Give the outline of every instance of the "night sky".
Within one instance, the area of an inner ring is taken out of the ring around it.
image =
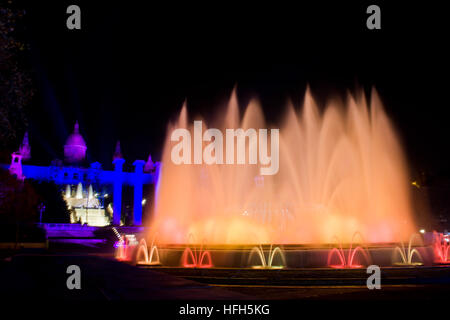
[[[376,87],[403,141],[414,172],[425,170],[440,174],[446,174],[450,159],[447,116],[449,79],[448,29],[444,9],[436,5],[414,7],[408,2],[396,5],[379,1],[338,4],[331,2],[314,1],[314,5],[294,5],[278,2],[248,4],[244,7],[240,2],[211,2],[207,5],[171,2],[164,5],[145,1],[124,1],[116,3],[95,1],[32,1],[19,3],[27,10],[24,26],[26,40],[31,47],[29,56],[36,92],[29,118],[33,163],[48,164],[55,158],[63,159],[63,145],[76,120],[80,122],[80,130],[87,143],[89,162],[100,161],[104,168],[110,168],[116,140],[120,140],[123,154],[129,166],[136,159],[147,159],[149,153],[159,159],[168,121],[175,118],[186,98],[190,115],[202,114],[207,119],[215,114],[216,107],[225,103],[233,87],[237,85],[238,97],[242,106],[252,97],[260,97],[268,122],[276,123],[282,116],[285,103],[289,97],[299,106],[308,83],[314,96],[322,103],[332,95],[343,95],[347,89]],[[66,25],[66,7],[71,4],[80,4],[82,15],[82,30],[67,30]],[[381,5],[382,30],[366,29],[366,7],[371,4]]]

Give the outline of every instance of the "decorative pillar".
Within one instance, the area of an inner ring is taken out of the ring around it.
[[[121,214],[122,198],[122,183],[123,185],[122,176],[122,168],[125,161],[126,160],[119,158],[113,160],[114,168],[114,172],[113,195],[113,225],[120,225]]]
[[[12,159],[11,164],[9,168],[9,171],[11,175],[16,175],[17,179],[23,181],[25,178],[22,173],[22,162],[21,164],[22,159],[22,155],[18,153],[14,152],[13,154],[12,152]]]
[[[142,225],[142,203],[143,197],[142,199],[143,191],[143,168],[146,162],[142,160],[136,160],[133,164],[135,167],[135,172],[133,181],[134,189],[134,206],[133,225]]]

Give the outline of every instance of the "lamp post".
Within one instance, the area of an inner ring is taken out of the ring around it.
[[[42,223],[42,215],[45,210],[45,206],[44,203],[40,203],[38,206],[38,209],[40,213],[39,223]]]

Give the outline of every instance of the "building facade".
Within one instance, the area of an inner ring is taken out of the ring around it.
[[[61,186],[61,190],[68,206],[72,211],[71,222],[79,222],[97,226],[103,226],[108,224],[121,225],[122,201],[122,190],[125,185],[133,186],[133,212],[132,225],[142,225],[143,200],[143,189],[144,185],[157,183],[160,171],[160,162],[153,163],[150,155],[147,161],[141,160],[134,161],[134,172],[127,172],[123,171],[124,160],[121,153],[119,141],[113,156],[114,170],[103,170],[100,162],[91,163],[89,167],[84,167],[79,164],[85,160],[87,148],[85,141],[79,131],[78,121],[74,126],[74,131],[68,138],[64,147],[64,161],[54,161],[48,166],[40,166],[21,163],[31,158],[31,150],[26,133],[23,142],[18,151],[12,154],[11,164],[5,167],[19,179],[32,179],[48,181],[52,181]],[[105,208],[104,204],[105,198],[113,196],[112,208]],[[112,194],[107,192],[103,190],[112,190]]]

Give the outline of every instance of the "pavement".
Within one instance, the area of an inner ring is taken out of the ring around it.
[[[60,300],[72,301],[83,300],[127,300],[132,301],[165,299],[200,300],[220,299],[233,300],[250,299],[247,295],[239,293],[155,271],[142,269],[131,265],[113,260],[111,256],[85,253],[81,254],[66,254],[42,253],[27,253],[17,254],[0,262],[0,298],[8,300],[37,300],[51,301]],[[69,290],[66,284],[69,275],[66,269],[71,265],[79,266],[81,273],[81,290]]]
[[[386,268],[382,269],[382,290],[369,290],[366,285],[367,274],[365,270],[299,269],[265,270],[215,268],[211,269],[194,269],[159,267],[139,267],[114,260],[112,246],[103,242],[89,243],[58,241],[51,241],[48,249],[30,249],[17,252],[0,250],[0,301],[64,301],[68,302],[87,301],[173,301],[234,300],[238,301],[261,300],[354,301],[352,300],[377,301],[415,300],[428,301],[447,299],[450,295],[450,267]],[[66,283],[69,276],[66,269],[71,265],[79,266],[81,271],[81,290],[69,290]]]

